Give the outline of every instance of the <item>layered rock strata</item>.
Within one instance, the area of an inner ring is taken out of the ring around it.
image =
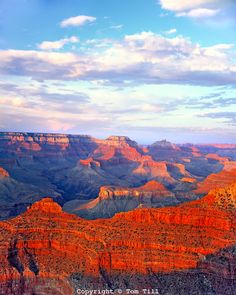
[[[173,207],[154,209],[140,208],[131,212],[116,214],[112,219],[89,221],[63,212],[60,206],[48,198],[42,200],[30,206],[25,213],[13,219],[0,223],[0,259],[1,263],[0,276],[0,289],[3,294],[31,294],[27,291],[32,289],[35,294],[42,292],[43,285],[35,283],[45,281],[49,289],[48,294],[72,294],[72,288],[108,288],[115,289],[120,287],[127,288],[134,286],[138,289],[155,286],[160,290],[161,294],[177,294],[180,289],[182,294],[201,294],[202,289],[211,294],[233,294],[235,278],[235,259],[236,227],[235,223],[236,211],[236,183],[228,187],[212,191],[202,199]],[[182,277],[182,286],[179,282]]]

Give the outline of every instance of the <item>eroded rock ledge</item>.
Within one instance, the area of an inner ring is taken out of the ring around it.
[[[23,214],[13,219],[0,223],[0,259],[1,263],[0,276],[0,289],[3,294],[30,294],[29,290],[43,291],[43,286],[39,282],[43,280],[47,282],[49,289],[48,294],[60,294],[58,290],[67,290],[68,294],[72,294],[71,286],[77,287],[81,285],[88,288],[109,286],[113,288],[119,286],[130,286],[134,285],[138,288],[155,285],[162,289],[164,294],[174,290],[173,281],[179,286],[181,278],[183,285],[181,294],[194,294],[194,290],[208,289],[219,294],[232,294],[236,277],[235,264],[235,250],[236,236],[235,213],[236,183],[226,188],[212,191],[202,199],[174,207],[158,209],[138,209],[128,213],[122,213],[115,215],[112,219],[89,221],[63,212],[59,206],[48,197],[34,204]],[[186,287],[189,293],[183,291]]]

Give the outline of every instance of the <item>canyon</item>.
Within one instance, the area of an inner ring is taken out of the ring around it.
[[[235,222],[236,212],[236,183],[224,188],[212,190],[203,198],[175,206],[163,208],[140,208],[127,212],[119,213],[109,219],[86,220],[75,215],[64,212],[60,206],[50,198],[44,198],[29,206],[26,212],[12,219],[0,222],[0,286],[1,294],[45,294],[73,294],[78,289],[91,289],[108,288],[113,290],[120,289],[134,288],[138,290],[145,288],[157,288],[161,294],[234,294],[236,278],[235,258],[236,226]]]
[[[0,294],[9,295],[65,295],[76,294],[77,290],[110,289],[115,295],[120,288],[123,294],[127,294],[126,289],[138,290],[142,295],[143,289],[157,289],[159,294],[222,294],[235,295],[236,285],[236,145],[208,145],[174,144],[164,140],[145,146],[139,144],[125,136],[111,136],[103,140],[84,135],[46,134],[14,132],[0,132]]]
[[[16,216],[24,211],[28,206],[44,197],[50,196],[68,212],[77,214],[87,218],[110,217],[121,211],[127,211],[140,206],[149,207],[160,207],[172,205],[196,199],[208,193],[210,189],[231,183],[235,180],[236,158],[236,145],[203,145],[181,144],[177,145],[164,140],[145,146],[139,144],[125,136],[111,136],[106,139],[97,139],[87,135],[46,134],[40,133],[6,132],[0,132],[0,219],[5,219]],[[165,197],[161,196],[142,198],[135,196],[136,192],[140,195],[143,188],[145,195],[145,186],[153,180],[163,186],[170,195]],[[115,197],[103,199],[107,191],[113,191]],[[119,202],[115,200],[119,194]]]
[[[116,213],[130,211],[136,208],[141,207],[162,207],[170,205],[174,205],[180,203],[173,193],[166,189],[164,185],[154,180],[148,182],[144,185],[136,188],[126,188],[111,186],[102,186],[100,189],[99,194],[97,198],[85,204],[76,206],[77,201],[72,201],[67,203],[63,208],[67,211],[74,213],[84,218],[89,219],[105,218],[109,218],[115,215]]]

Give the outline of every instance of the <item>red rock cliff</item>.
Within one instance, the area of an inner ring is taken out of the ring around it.
[[[0,223],[0,258],[1,262],[0,277],[0,282],[17,281],[24,279],[47,278],[64,280],[74,273],[82,273],[88,277],[96,277],[101,275],[104,271],[108,274],[118,270],[127,273],[147,274],[150,270],[154,272],[170,272],[194,268],[198,266],[199,261],[209,254],[213,254],[223,248],[232,246],[236,241],[235,228],[235,212],[236,184],[223,189],[211,191],[209,195],[200,200],[187,203],[179,206],[160,209],[140,209],[127,213],[121,213],[109,220],[102,220],[88,221],[63,212],[60,207],[49,198],[44,199],[31,206],[25,213],[18,217],[8,221]]]

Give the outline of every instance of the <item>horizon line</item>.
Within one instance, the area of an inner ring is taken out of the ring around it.
[[[151,143],[140,144],[139,142],[130,138],[129,136],[125,135],[110,135],[107,137],[96,137],[92,135],[88,134],[74,133],[69,133],[63,132],[65,133],[57,132],[49,132],[29,131],[1,131],[0,129],[0,134],[7,133],[11,134],[9,133],[15,134],[13,133],[26,134],[36,134],[41,135],[39,134],[46,135],[54,135],[63,136],[61,135],[68,136],[72,136],[70,137],[76,136],[89,137],[94,139],[105,140],[109,139],[111,137],[125,137],[130,140],[135,142],[139,145],[147,145],[145,146],[151,145],[157,142],[166,142],[177,145],[193,145],[208,146],[223,145],[232,146],[236,146],[236,142],[234,143],[221,143],[217,142],[207,143],[196,143],[188,142],[176,143],[169,140],[165,138],[166,139],[161,139],[154,141]]]

